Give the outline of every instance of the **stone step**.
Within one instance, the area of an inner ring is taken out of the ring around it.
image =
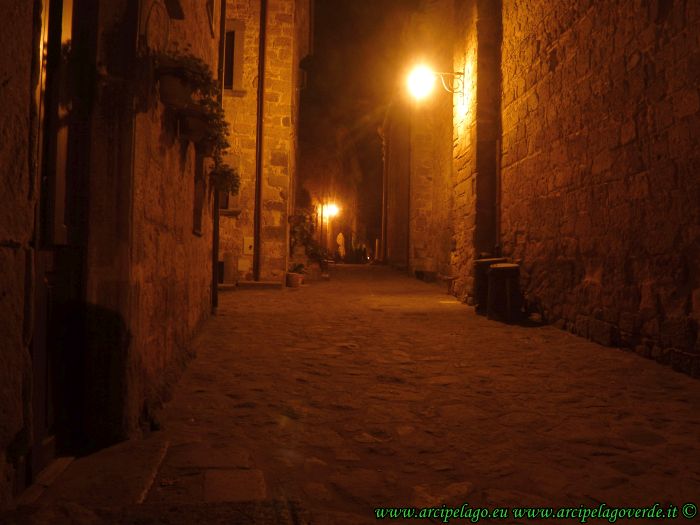
[[[170,443],[157,434],[145,439],[127,441],[74,460],[49,485],[42,487],[41,493],[35,500],[36,504],[44,506],[60,503],[75,503],[84,507],[120,506],[134,504],[143,502],[152,486]],[[36,486],[32,485],[26,492],[36,492]]]
[[[279,289],[283,288],[283,283],[280,281],[240,281],[237,283],[237,287],[243,289]]]

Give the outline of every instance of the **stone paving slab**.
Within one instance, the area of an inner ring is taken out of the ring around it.
[[[204,497],[207,502],[232,501],[262,501],[266,499],[267,495],[267,491],[263,473],[259,470],[234,470],[230,469],[220,470],[209,469],[204,473]]]
[[[202,469],[213,468],[248,469],[252,467],[252,460],[248,451],[236,446],[223,443],[216,446],[210,443],[189,442],[173,445],[169,449],[167,455],[167,464],[172,467],[185,469],[190,468]]]

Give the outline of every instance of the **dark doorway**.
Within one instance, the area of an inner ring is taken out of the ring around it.
[[[89,113],[91,85],[80,85],[80,79],[92,78],[81,68],[86,68],[95,47],[89,45],[94,6],[85,8],[80,0],[42,0],[40,36],[37,41],[35,109],[36,113],[36,170],[38,174],[39,194],[35,238],[34,277],[34,327],[31,348],[33,376],[32,398],[33,420],[33,438],[27,463],[27,482],[31,483],[39,472],[59,453],[77,451],[82,433],[83,387],[83,293],[85,230],[84,212],[86,205],[85,175],[89,156]]]

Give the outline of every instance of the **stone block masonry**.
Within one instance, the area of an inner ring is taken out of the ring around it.
[[[455,264],[455,252],[469,244],[468,225],[455,219],[463,211],[464,201],[472,195],[455,194],[451,113],[455,97],[438,87],[431,97],[419,101],[395,99],[383,125],[385,194],[384,227],[385,262],[415,272],[433,272],[450,276]],[[425,1],[424,8],[411,16],[404,34],[405,57],[410,63],[425,62],[441,71],[450,71],[453,66],[453,34],[451,22],[457,16],[464,16],[463,10],[456,11],[452,3],[439,0]],[[471,125],[459,119],[455,121],[455,127],[467,127]],[[465,289],[465,279],[458,279],[457,286],[461,290]],[[467,180],[470,175],[460,170],[458,177]],[[454,27],[455,33],[461,33],[461,28]],[[448,84],[453,82],[452,78],[447,78]]]
[[[133,295],[130,319],[134,350],[140,355],[139,386],[147,404],[160,402],[173,379],[172,374],[188,360],[188,344],[211,309],[211,294],[212,204],[211,191],[206,190],[201,213],[201,227],[195,228],[193,221],[197,178],[205,176],[210,162],[195,155],[195,143],[169,134],[173,131],[162,125],[164,108],[160,107],[149,113],[138,114],[135,123],[136,140],[134,186],[131,286]],[[217,31],[211,32],[205,5],[197,0],[181,0],[186,19],[170,21],[170,42],[181,47],[188,45],[194,55],[200,57],[215,71],[219,44],[217,19],[211,24]]]
[[[260,2],[238,1],[228,1],[226,15],[228,21],[236,21],[239,25],[237,31],[244,30],[242,63],[234,63],[233,67],[242,68],[242,90],[237,92],[224,90],[224,107],[227,118],[231,125],[230,154],[226,161],[238,169],[241,178],[238,196],[230,199],[230,208],[238,208],[242,211],[238,217],[220,216],[220,238],[219,257],[223,262],[225,253],[233,254],[240,279],[252,278],[252,253],[244,252],[244,238],[253,238],[254,232],[255,187],[256,165],[256,127],[257,89],[260,7]]]
[[[0,36],[7,58],[0,60],[0,92],[7,107],[0,117],[0,163],[4,170],[0,188],[0,298],[0,470],[0,509],[10,504],[13,494],[31,482],[56,454],[82,453],[140,433],[157,425],[153,415],[189,358],[192,337],[212,309],[213,193],[206,179],[210,161],[200,156],[182,127],[182,116],[159,101],[159,75],[148,58],[159,53],[190,53],[217,71],[221,3],[179,0],[179,10],[164,1],[97,0],[93,2],[15,1],[6,3],[12,24]],[[263,130],[262,279],[281,279],[286,267],[290,181],[295,169],[297,63],[308,50],[309,2],[270,0],[266,87],[268,96]],[[251,179],[254,175],[256,53],[244,55],[243,88],[234,95],[253,95],[252,116],[224,99],[233,128],[234,164],[244,176],[239,204],[246,206],[240,222],[252,220]],[[250,19],[244,43],[255,50],[257,40],[255,2],[240,2]],[[73,24],[61,23],[61,16],[69,17]],[[41,35],[50,35],[45,47]]]
[[[502,238],[505,254],[522,262],[524,291],[531,307],[540,310],[549,321],[603,344],[625,346],[690,373],[700,376],[700,341],[697,334],[700,317],[700,219],[700,95],[698,89],[700,54],[700,8],[696,2],[588,1],[552,3],[538,0],[503,2],[502,87]]]
[[[547,321],[605,345],[625,347],[694,375],[700,374],[700,176],[700,90],[700,38],[694,29],[700,21],[698,2],[623,0],[556,2],[537,0],[490,1],[484,0],[424,0],[412,23],[410,38],[420,42],[422,31],[434,36],[416,48],[441,58],[442,37],[452,36],[453,71],[464,73],[463,90],[452,98],[452,170],[442,170],[443,128],[436,106],[412,109],[411,142],[406,154],[410,162],[410,269],[437,264],[439,271],[455,276],[453,293],[466,300],[473,292],[472,262],[482,254],[503,255],[521,263],[521,282],[529,310],[541,313]],[[386,245],[391,246],[401,225],[388,213]],[[436,23],[438,12],[453,12],[452,23]],[[400,195],[389,185],[387,212]],[[387,173],[400,164],[388,156]],[[435,231],[445,235],[446,242],[436,241]]]
[[[30,395],[31,375],[30,347],[32,326],[33,262],[35,253],[31,240],[34,234],[34,210],[37,200],[37,190],[31,167],[36,160],[28,143],[34,122],[28,111],[31,104],[33,48],[33,2],[17,1],[4,2],[3,11],[10,21],[0,33],[0,46],[3,50],[0,60],[0,95],[4,108],[0,114],[0,201],[2,205],[0,209],[0,510],[10,503],[18,473],[20,456],[27,450],[31,436],[31,402]]]
[[[243,59],[241,64],[234,63],[232,67],[242,67],[243,91],[224,91],[224,108],[232,127],[230,155],[226,160],[240,171],[241,185],[239,195],[231,200],[231,206],[240,209],[240,214],[235,217],[223,215],[221,219],[220,259],[228,252],[237,261],[238,279],[253,279],[253,254],[244,251],[244,238],[253,238],[255,206],[260,206],[261,219],[260,260],[260,280],[281,280],[287,269],[288,245],[288,218],[291,208],[291,192],[296,166],[296,127],[298,107],[298,65],[300,58],[308,52],[309,2],[296,2],[289,0],[270,0],[267,4],[267,14],[262,145],[263,156],[260,175],[256,174],[256,141],[258,78],[258,56],[260,32],[260,2],[233,0],[227,3],[227,19],[245,31]],[[255,203],[255,176],[262,177],[261,202]]]
[[[0,495],[0,509],[58,454],[75,454],[138,434],[154,422],[151,416],[189,356],[188,346],[196,329],[211,311],[212,241],[211,193],[206,191],[205,172],[192,142],[178,132],[177,118],[158,101],[158,75],[146,74],[145,51],[188,50],[215,69],[218,46],[217,20],[200,0],[180,0],[183,18],[171,18],[162,1],[133,3],[126,0],[64,3],[20,0],[6,3],[11,22],[0,36],[7,58],[0,60],[0,91],[6,106],[0,118],[0,163],[4,171],[0,183],[0,298]],[[61,23],[60,16],[70,17],[72,24]],[[51,35],[45,47],[41,34]],[[68,52],[68,66],[59,61]]]

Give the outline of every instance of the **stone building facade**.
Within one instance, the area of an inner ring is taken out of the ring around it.
[[[0,453],[0,508],[7,505],[12,495],[15,474],[21,453],[12,453],[13,449],[21,448],[20,441],[26,448],[29,437],[26,431],[21,435],[30,417],[31,359],[29,349],[31,341],[31,309],[26,306],[31,294],[32,270],[34,254],[31,242],[34,235],[34,208],[37,202],[35,187],[37,182],[30,163],[30,130],[33,123],[30,117],[32,82],[33,35],[34,6],[29,2],[15,2],[8,14],[14,22],[0,36],[0,43],[6,51],[0,60],[0,76],[3,80],[0,90],[5,109],[0,117],[0,135],[2,139],[0,150],[0,163],[3,173],[0,179],[0,197],[4,204],[0,213],[0,306],[3,310],[0,325]]]
[[[700,10],[695,2],[592,1],[548,2],[541,0],[486,1],[476,0],[425,0],[408,32],[407,47],[423,30],[433,37],[428,58],[440,69],[451,55],[452,71],[464,73],[463,92],[452,94],[452,122],[433,106],[450,95],[443,93],[409,112],[408,132],[415,138],[406,152],[410,166],[410,271],[429,269],[455,277],[455,293],[466,300],[473,294],[473,261],[482,254],[503,255],[521,264],[521,286],[530,310],[540,312],[547,321],[603,344],[624,346],[697,376],[700,372],[700,273],[700,146],[699,37],[694,29],[700,21]],[[448,232],[449,242],[426,243],[440,230]],[[448,143],[452,149],[450,168],[439,162]],[[388,247],[394,241],[389,234],[385,239]],[[384,225],[389,233],[396,223]],[[430,227],[430,215],[438,226]],[[384,148],[393,148],[389,138]]]
[[[158,78],[148,57],[156,53],[186,48],[216,71],[219,52],[221,3],[195,0],[90,1],[19,0],[8,2],[9,23],[0,38],[6,52],[0,60],[0,90],[5,109],[0,116],[0,164],[4,169],[0,182],[0,310],[3,320],[0,324],[0,508],[8,505],[15,493],[28,484],[56,453],[88,451],[149,429],[153,413],[189,356],[188,343],[212,310],[213,270],[213,196],[205,178],[209,161],[196,153],[194,143],[181,133],[180,120],[160,102]]]
[[[549,320],[604,344],[621,344],[700,375],[698,325],[700,314],[700,93],[698,84],[700,61],[700,6],[694,2],[572,2],[551,13],[537,2],[503,2],[502,158],[502,240],[505,254],[523,261],[524,289]]]
[[[288,268],[289,248],[289,217],[292,212],[297,158],[297,133],[300,90],[303,84],[298,64],[312,50],[310,33],[312,12],[309,0],[228,0],[226,11],[227,39],[233,39],[234,50],[224,67],[232,72],[232,84],[224,89],[224,108],[232,129],[230,154],[226,160],[238,169],[241,179],[239,195],[230,197],[228,203],[220,212],[220,260],[227,280],[282,281]],[[264,51],[261,55],[261,37]],[[261,35],[261,19],[264,27]]]

